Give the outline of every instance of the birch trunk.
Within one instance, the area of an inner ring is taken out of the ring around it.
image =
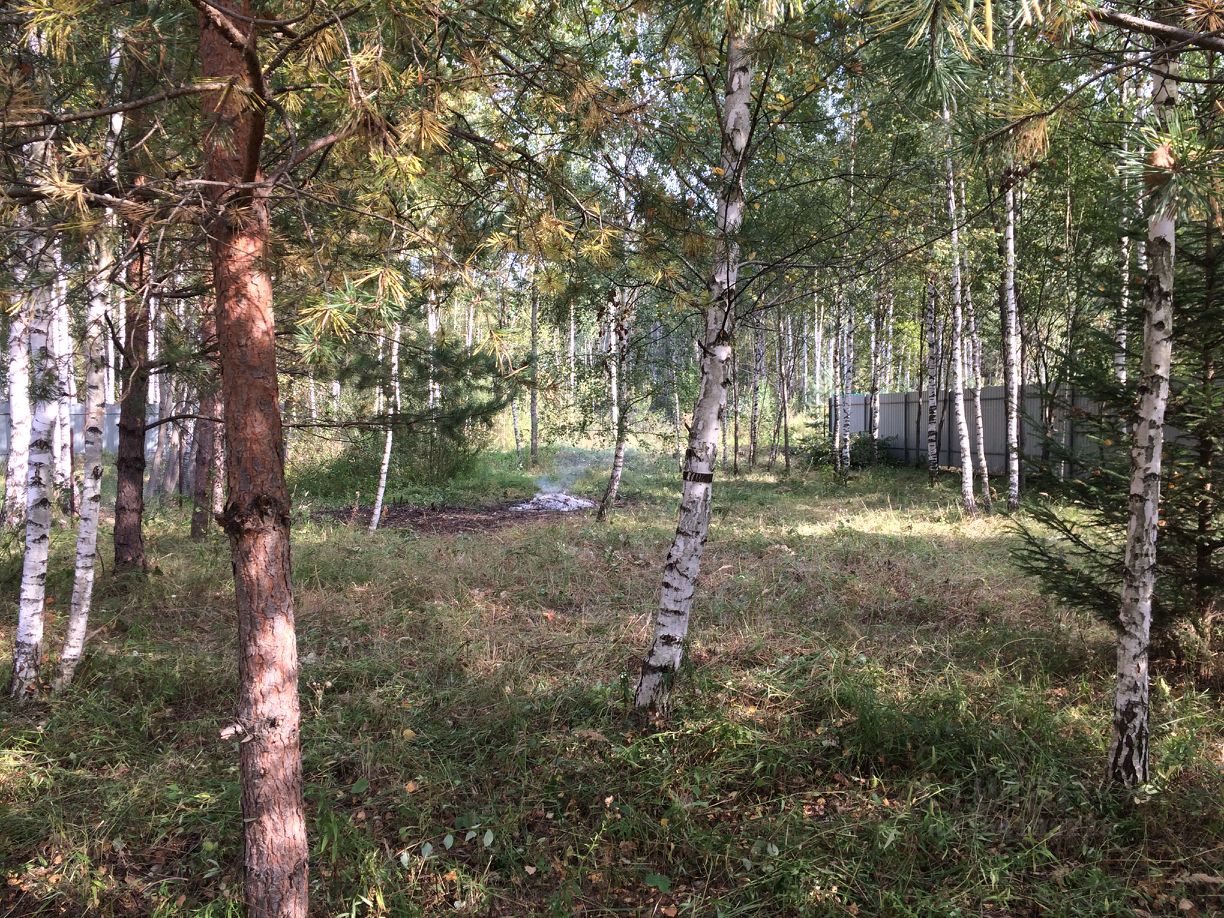
[[[992,502],[989,475],[989,464],[986,450],[985,425],[982,407],[982,344],[978,319],[975,311],[972,294],[972,281],[964,280],[964,302],[969,331],[969,343],[968,370],[971,400],[974,407],[974,438],[978,467],[978,475],[981,481],[982,507],[988,514],[991,510]],[[960,188],[961,194],[961,213],[967,217],[968,211],[965,184],[962,180]]]
[[[700,381],[682,473],[683,486],[676,532],[665,565],[652,642],[644,661],[635,693],[635,708],[667,713],[672,681],[681,664],[703,548],[708,535],[718,437],[727,399],[728,370],[734,333],[736,284],[739,266],[738,234],[744,213],[744,180],[752,123],[751,100],[751,60],[744,38],[732,30],[727,37],[727,74],[721,125],[721,155],[722,183],[718,197],[715,260],[707,291],[708,300],[702,344]]]
[[[882,360],[880,350],[882,339],[881,326],[882,318],[881,303],[877,300],[876,308],[872,316],[869,345],[870,372],[869,387],[869,435],[871,443],[873,465],[877,458],[876,451],[880,430],[880,404],[881,366]]]
[[[21,209],[16,216],[17,244],[14,273],[22,298],[19,309],[28,319],[28,355],[30,428],[25,470],[25,542],[9,695],[22,702],[37,692],[43,645],[45,594],[52,512],[51,490],[54,472],[52,439],[57,418],[58,378],[51,348],[55,304],[46,279],[51,270],[48,240],[35,229],[32,215]],[[51,153],[50,144],[44,136],[26,145],[25,151],[36,168],[46,167]],[[37,38],[31,38],[31,49],[38,53]]]
[[[951,342],[951,391],[953,415],[960,453],[961,483],[961,504],[966,513],[976,516],[977,510],[974,488],[973,457],[964,401],[964,352],[963,313],[957,200],[952,150],[951,119],[949,108],[945,103],[943,110],[943,118],[947,134],[946,140],[945,159],[947,212],[950,224],[951,270]]]
[[[8,367],[8,399],[10,426],[4,501],[4,521],[7,526],[16,527],[23,524],[27,515],[26,493],[32,418],[30,396],[29,331],[31,298],[23,297],[10,320],[7,345]]]
[[[529,420],[530,424],[529,459],[531,467],[537,467],[539,460],[539,408],[538,401],[539,379],[539,334],[538,309],[539,305],[538,292],[533,288],[530,310],[530,344],[532,367],[531,382],[529,396]]]
[[[1148,272],[1144,289],[1144,328],[1142,373],[1138,388],[1138,405],[1132,429],[1130,511],[1125,549],[1120,616],[1121,633],[1117,650],[1117,675],[1108,768],[1111,780],[1130,787],[1149,781],[1149,678],[1148,661],[1153,591],[1156,577],[1156,559],[1165,410],[1168,402],[1171,370],[1175,247],[1175,205],[1161,194],[1167,174],[1151,171],[1146,206],[1148,218],[1147,247]],[[1158,50],[1152,60],[1152,108],[1163,131],[1167,129],[1178,97],[1176,50],[1166,45]],[[1173,167],[1168,146],[1153,149],[1149,162],[1160,168]]]
[[[1016,290],[1016,251],[1015,247],[1016,209],[1015,185],[1018,173],[1013,163],[1009,165],[1004,171],[1003,328],[1005,408],[1005,441],[1007,472],[1007,506],[1009,513],[1019,509],[1021,486],[1020,422],[1021,400],[1021,359],[1019,318]],[[1007,92],[1011,95],[1014,76],[1014,26],[1009,22],[1007,36]]]
[[[67,294],[67,281],[63,265],[61,244],[57,238],[51,245],[51,265],[55,276],[49,288],[53,304],[52,334],[50,339],[57,381],[57,407],[53,441],[56,490],[67,499],[69,513],[75,513],[77,505],[73,469],[73,434],[71,410],[75,395],[75,382],[73,370],[73,345],[69,325]]]
[[[374,533],[380,524],[392,451],[393,435],[393,424],[388,424],[385,433],[384,451],[380,467],[379,480],[369,530]],[[389,381],[391,389],[393,412],[399,414],[401,407],[401,399],[399,379],[400,323],[393,323],[389,357]]]
[[[927,334],[926,359],[927,420],[926,430],[927,464],[930,486],[934,486],[939,475],[938,431],[939,416],[938,403],[939,353],[936,327],[937,289],[934,273],[928,275],[923,324]]]
[[[290,503],[284,480],[272,287],[267,268],[268,194],[259,165],[264,132],[263,109],[238,92],[206,94],[205,174],[213,207],[207,227],[213,271],[227,449],[228,499],[222,522],[231,542],[238,622],[239,692],[235,723],[226,733],[238,737],[244,842],[245,902],[247,915],[306,918],[308,907],[308,849],[303,801],[297,656],[290,557]],[[200,54],[204,78],[223,78],[257,92],[250,80],[259,67],[250,0],[220,0],[201,6]],[[217,23],[219,17],[246,38],[244,47],[234,47]]]
[[[104,231],[99,230],[90,238],[89,249],[92,263],[88,286],[88,302],[83,347],[86,365],[83,452],[83,475],[71,610],[65,638],[62,646],[54,691],[61,692],[71,684],[83,653],[87,634],[95,574],[98,529],[101,505],[102,459],[107,369],[105,340],[107,336],[105,317],[108,301],[108,277],[112,260]]]
[[[748,466],[751,470],[756,464],[759,437],[759,427],[761,415],[761,385],[765,371],[765,342],[762,332],[758,329],[753,330],[753,349],[754,358],[752,379],[749,430]]]
[[[617,497],[622,476],[629,429],[629,396],[628,338],[631,319],[634,312],[636,293],[626,293],[615,324],[612,330],[615,338],[614,359],[619,371],[615,378],[619,380],[618,403],[620,407],[617,419],[613,460],[606,489],[597,512],[597,521],[604,522]]]
[[[851,460],[850,404],[853,387],[855,357],[854,348],[854,337],[855,331],[853,302],[846,301],[841,332],[842,344],[840,349],[841,355],[840,363],[841,377],[840,381],[839,418],[840,439],[839,444],[839,467],[842,475],[849,475]]]
[[[1128,337],[1128,320],[1130,308],[1130,287],[1131,239],[1128,228],[1132,200],[1129,177],[1123,169],[1121,181],[1123,207],[1122,220],[1122,231],[1120,235],[1118,256],[1120,282],[1118,308],[1114,323],[1114,349],[1113,366],[1115,380],[1122,385],[1127,384],[1128,374],[1127,359]],[[1123,121],[1129,117],[1130,87],[1125,71],[1120,88]],[[1124,123],[1121,144],[1122,157],[1125,162],[1129,157],[1129,136]]]
[[[784,470],[788,475],[790,471],[790,443],[789,420],[789,372],[783,347],[781,317],[779,315],[778,342],[778,350],[779,408],[782,431],[782,451]]]

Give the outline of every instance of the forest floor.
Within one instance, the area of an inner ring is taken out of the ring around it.
[[[373,535],[303,507],[293,535],[315,915],[1035,915],[1206,914],[1224,909],[1224,718],[1218,696],[1159,676],[1154,685],[1153,786],[1137,797],[1113,793],[1101,781],[1114,656],[1108,631],[1046,600],[1008,560],[1016,539],[1006,519],[963,520],[951,485],[931,491],[909,470],[864,472],[844,487],[823,472],[720,480],[693,626],[693,642],[669,724],[637,724],[628,711],[635,669],[648,637],[663,553],[675,524],[676,476],[672,463],[635,454],[624,479],[625,506],[604,526],[585,513],[533,519],[523,525],[435,534],[395,527]],[[141,581],[100,580],[92,650],[69,697],[19,708],[0,703],[0,915],[239,915],[241,850],[235,744],[218,739],[236,694],[235,627],[227,548],[220,534],[192,544],[183,511],[167,509],[151,515],[148,542],[158,570]],[[70,596],[71,537],[57,535],[49,591],[53,620]],[[0,571],[0,641],[11,646],[19,560],[11,550]],[[501,470],[492,503],[530,496],[538,482]],[[602,473],[596,468],[566,487],[597,497]]]

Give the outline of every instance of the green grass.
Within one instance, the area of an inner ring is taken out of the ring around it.
[[[577,516],[481,533],[439,537],[300,522],[293,531],[314,910],[317,915],[549,914],[768,915],[1090,915],[1207,913],[1224,907],[1224,784],[1220,772],[1224,725],[1217,696],[1156,680],[1153,788],[1134,798],[1114,794],[1101,781],[1113,661],[1108,635],[1088,619],[1054,607],[1008,563],[1015,539],[1005,519],[962,520],[953,488],[931,490],[907,470],[862,474],[845,487],[820,474],[720,481],[688,657],[669,724],[636,724],[626,707],[648,632],[662,554],[674,525],[676,486],[671,461],[634,454],[623,488],[627,504],[606,527]],[[151,519],[150,545],[159,571],[140,584],[100,581],[97,638],[70,697],[21,709],[4,706],[0,738],[0,914],[239,915],[241,857],[235,748],[217,738],[234,700],[236,664],[227,550],[219,536],[192,545],[183,515],[168,509]],[[549,471],[590,495],[602,484],[589,454],[567,451],[551,456]],[[56,538],[53,611],[69,593],[67,533]],[[17,567],[4,566],[1,639],[11,642]],[[454,494],[479,491],[479,473]]]

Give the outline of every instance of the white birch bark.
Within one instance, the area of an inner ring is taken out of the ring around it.
[[[1144,327],[1143,354],[1136,415],[1132,428],[1130,509],[1125,550],[1120,615],[1121,632],[1117,649],[1117,672],[1108,769],[1111,780],[1131,787],[1149,781],[1149,644],[1156,561],[1165,410],[1168,404],[1172,353],[1173,300],[1175,249],[1175,206],[1159,194],[1167,177],[1156,171],[1150,175],[1146,210],[1148,217],[1147,248],[1148,271],[1144,291]],[[1152,107],[1162,130],[1168,128],[1178,94],[1176,51],[1165,45],[1152,57]],[[1168,146],[1154,148],[1149,161],[1161,168],[1172,167]]]
[[[839,407],[839,428],[840,432],[839,449],[839,468],[843,475],[849,474],[851,461],[850,404],[853,387],[855,360],[854,342],[855,330],[854,307],[852,301],[846,301],[841,330],[840,367],[841,373]]]
[[[1016,286],[1016,260],[1015,237],[1017,207],[1015,188],[1018,173],[1013,162],[1004,171],[1004,212],[1003,329],[1005,412],[1005,440],[1007,475],[1007,508],[1011,513],[1019,509],[1021,483],[1020,426],[1021,398],[1021,365],[1020,334]],[[1009,21],[1007,35],[1007,91],[1010,98],[1014,79],[1014,27]]]
[[[539,296],[533,285],[530,307],[530,345],[532,368],[529,396],[529,462],[532,467],[537,466],[539,461],[539,358]]]
[[[87,634],[95,575],[98,529],[101,504],[103,429],[105,410],[107,364],[105,315],[108,304],[108,278],[112,264],[108,239],[104,229],[99,229],[90,239],[91,272],[88,281],[88,301],[84,339],[85,376],[83,475],[71,610],[67,629],[60,655],[58,672],[53,684],[54,691],[60,693],[72,682],[83,653]]]
[[[968,350],[966,363],[971,399],[974,409],[974,426],[973,435],[977,461],[978,475],[981,481],[982,508],[989,514],[992,506],[988,459],[986,451],[985,426],[982,405],[982,343],[979,324],[973,301],[971,280],[964,278],[964,303],[969,332]],[[961,212],[967,220],[968,210],[965,184],[963,179],[960,186]]]
[[[961,476],[961,503],[965,512],[972,515],[977,513],[974,485],[973,457],[964,401],[964,352],[963,313],[957,201],[952,149],[951,118],[947,103],[942,109],[946,133],[945,162],[947,211],[950,224],[951,269],[950,297],[951,301],[951,394],[954,422],[959,445]]]
[[[73,370],[73,347],[69,324],[67,296],[67,280],[64,270],[61,243],[55,238],[50,247],[50,265],[53,275],[48,291],[52,299],[53,316],[49,342],[57,380],[57,397],[55,425],[53,429],[53,451],[55,471],[54,477],[56,490],[68,498],[67,505],[71,511],[76,509],[76,497],[73,476],[73,441],[71,411],[75,393],[75,384]]]
[[[393,444],[393,424],[389,423],[386,427],[384,449],[380,467],[379,480],[369,528],[370,533],[376,531],[380,523],[383,508]],[[389,349],[389,379],[391,390],[393,411],[398,414],[401,408],[401,396],[399,376],[400,362],[399,358],[400,344],[400,325],[397,321],[392,327],[392,334]]]
[[[29,363],[29,330],[31,298],[24,296],[19,302],[19,308],[10,318],[7,347],[8,365],[9,448],[7,463],[4,502],[4,521],[7,526],[15,527],[23,524],[26,517],[26,494],[31,423]],[[18,285],[23,286],[33,280],[19,279]]]
[[[930,483],[933,487],[938,477],[939,469],[938,440],[938,412],[939,354],[936,323],[937,289],[934,273],[928,273],[924,314],[924,326],[927,337],[926,370],[927,412],[926,437],[927,449],[927,465]]]
[[[25,544],[9,695],[19,700],[28,699],[37,689],[43,646],[46,577],[50,542],[53,477],[55,473],[52,441],[58,413],[59,380],[51,347],[55,314],[55,302],[49,285],[37,283],[44,270],[50,267],[46,241],[30,233],[23,256],[35,285],[30,293],[29,360],[30,364],[32,417],[27,474]]]
[[[749,435],[748,466],[751,470],[756,464],[759,440],[759,428],[761,416],[761,387],[765,372],[765,342],[763,332],[759,329],[753,329],[753,369],[751,387],[751,398],[749,422]]]
[[[744,180],[752,122],[751,101],[752,64],[746,42],[736,31],[729,30],[727,41],[727,73],[721,124],[721,184],[717,204],[715,260],[707,291],[708,301],[702,345],[700,382],[683,468],[683,486],[676,532],[666,559],[652,642],[645,659],[635,693],[635,708],[667,712],[671,681],[681,664],[702,553],[708,535],[718,438],[727,398],[728,375],[735,321],[735,300],[739,263],[738,234],[744,214]]]
[[[1123,231],[1120,236],[1118,254],[1120,282],[1118,308],[1114,324],[1114,348],[1113,365],[1115,381],[1125,386],[1128,378],[1127,356],[1128,340],[1127,322],[1130,309],[1130,288],[1131,238],[1128,230],[1132,196],[1128,174],[1123,169],[1121,181],[1123,208],[1122,219]],[[1122,116],[1124,120],[1129,117],[1130,83],[1125,74],[1120,87]],[[1124,161],[1129,157],[1129,139],[1127,128],[1124,122],[1121,144],[1122,157]]]

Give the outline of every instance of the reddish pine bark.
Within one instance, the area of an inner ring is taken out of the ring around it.
[[[239,735],[241,790],[244,830],[245,902],[250,918],[306,918],[308,891],[308,854],[303,803],[299,729],[298,672],[290,567],[289,500],[284,481],[271,280],[265,262],[269,226],[266,191],[247,189],[260,180],[259,160],[264,131],[262,104],[251,104],[241,96],[264,91],[248,0],[200,0],[202,76],[232,80],[236,91],[206,96],[205,177],[211,183],[214,211],[208,226],[215,285],[215,303],[227,455],[228,500],[221,518],[231,544],[239,626],[239,700],[233,733]]]

